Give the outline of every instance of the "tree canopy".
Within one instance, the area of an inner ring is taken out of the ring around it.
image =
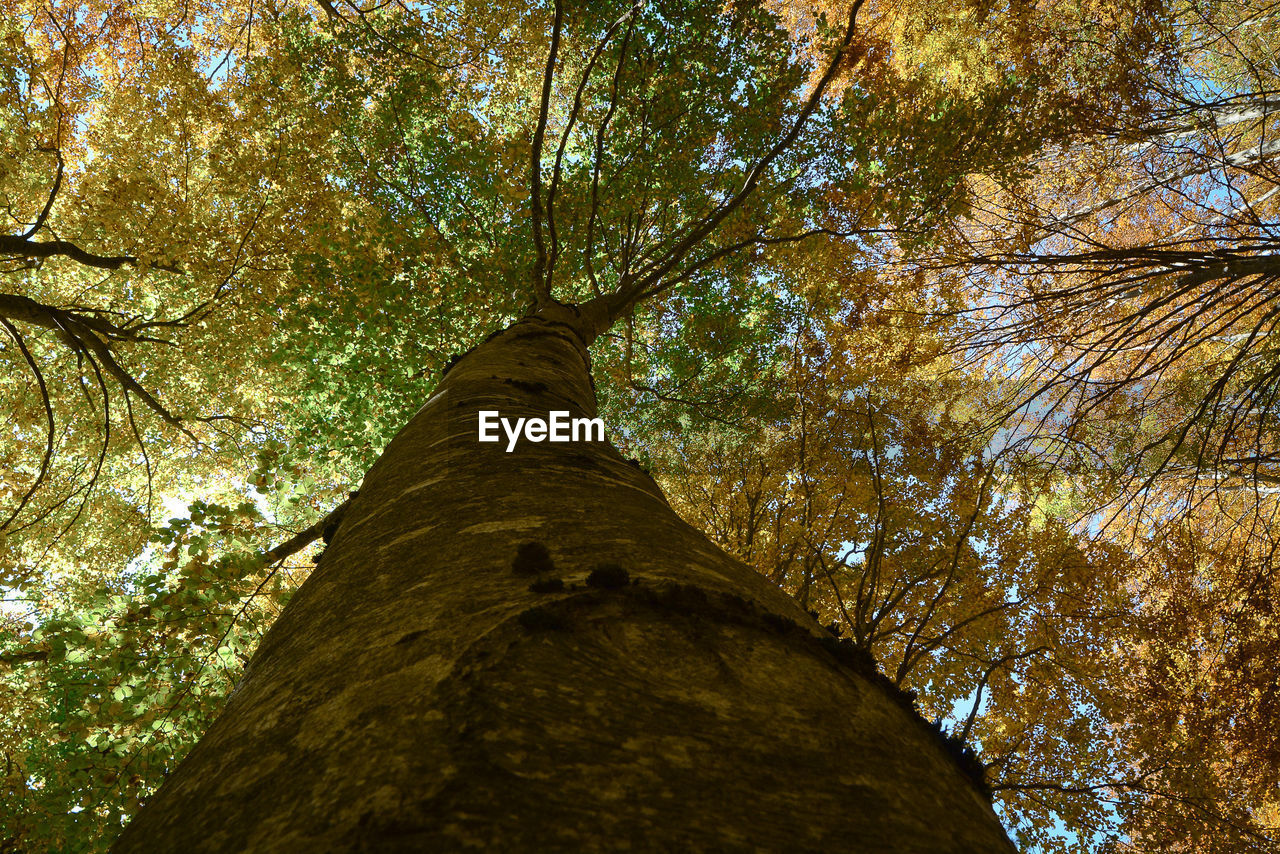
[[[686,2],[381,3],[275,0],[188,3],[0,0],[0,398],[10,416],[0,437],[0,850],[101,851],[215,717],[264,631],[288,600],[360,478],[461,351],[535,307],[574,306],[594,318],[593,375],[612,440],[655,475],[683,516],[877,659],[883,672],[978,756],[1002,817],[1028,851],[1268,851],[1280,838],[1280,633],[1275,592],[1277,321],[1277,9],[1264,3],[1110,0],[1066,4]]]

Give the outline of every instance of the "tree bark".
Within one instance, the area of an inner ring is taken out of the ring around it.
[[[319,564],[266,636],[219,719],[117,840],[116,852],[574,851],[743,851],[1006,852],[1013,849],[988,804],[923,722],[848,659],[789,597],[678,518],[652,480],[607,443],[478,444],[477,411],[498,409],[504,417],[546,417],[550,410],[596,415],[585,345],[570,325],[535,316],[513,325],[464,356],[369,472]]]

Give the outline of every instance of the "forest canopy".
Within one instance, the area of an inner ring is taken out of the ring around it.
[[[613,443],[653,475],[681,515],[859,647],[943,729],[975,752],[1004,826],[1025,851],[1270,851],[1280,847],[1280,592],[1274,569],[1280,464],[1280,346],[1270,347],[1280,315],[1280,4],[1194,0],[1086,0],[1070,3],[582,2],[496,3],[0,0],[0,397],[6,414],[0,446],[0,851],[102,851],[217,716],[264,632],[308,574],[349,494],[460,352],[539,306],[603,304],[609,320],[590,349],[596,391]]]

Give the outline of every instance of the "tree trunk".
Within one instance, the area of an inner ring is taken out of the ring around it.
[[[546,418],[550,410],[596,415],[585,346],[569,325],[534,316],[518,323],[466,354],[370,471],[316,569],[266,636],[222,715],[125,831],[116,852],[575,851],[822,851],[1003,852],[1013,850],[991,809],[930,729],[779,589],[728,556],[675,515],[652,480],[606,443],[477,443],[477,411]]]

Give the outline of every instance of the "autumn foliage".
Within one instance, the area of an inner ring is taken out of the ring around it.
[[[215,717],[264,631],[305,577],[335,510],[454,356],[535,305],[614,296],[614,323],[592,347],[597,390],[615,442],[656,476],[680,514],[878,660],[881,670],[980,760],[1003,821],[1026,850],[1265,852],[1280,844],[1280,589],[1276,578],[1280,303],[1278,10],[1260,2],[884,3],[725,2],[465,4],[0,0],[0,473],[0,851],[101,851]]]

